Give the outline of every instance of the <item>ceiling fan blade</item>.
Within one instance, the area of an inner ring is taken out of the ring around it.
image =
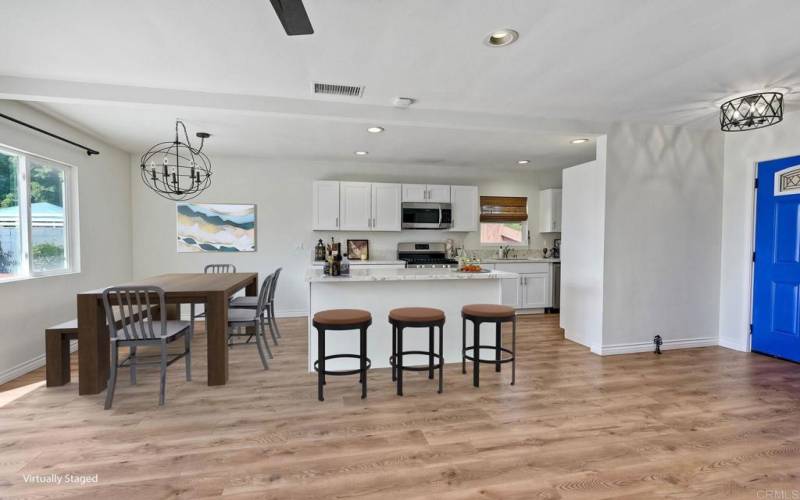
[[[287,35],[291,36],[298,35],[306,35],[313,34],[314,31],[307,14],[304,6],[302,0],[270,0],[273,7],[285,30]]]

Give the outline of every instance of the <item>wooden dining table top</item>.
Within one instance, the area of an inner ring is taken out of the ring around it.
[[[257,273],[168,273],[144,278],[113,286],[156,286],[162,288],[167,295],[176,294],[187,297],[194,296],[201,297],[210,293],[221,292],[234,293],[257,277]],[[101,298],[104,288],[80,292],[79,295],[96,295]]]

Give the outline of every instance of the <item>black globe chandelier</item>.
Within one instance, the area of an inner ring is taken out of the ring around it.
[[[748,95],[730,100],[721,105],[720,124],[722,131],[743,131],[767,127],[781,122],[783,118],[783,94],[779,92],[765,92]]]
[[[194,198],[211,185],[211,162],[206,154],[202,152],[204,141],[210,134],[203,132],[199,132],[195,135],[201,139],[199,147],[195,148],[191,145],[185,125],[181,120],[177,120],[175,127],[175,137],[173,141],[159,143],[155,145],[142,155],[140,162],[142,180],[151,189],[163,197],[175,201],[182,201]],[[184,141],[181,140],[181,130]]]

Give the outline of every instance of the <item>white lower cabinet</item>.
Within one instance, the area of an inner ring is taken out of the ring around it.
[[[544,262],[542,263],[497,263],[492,265],[496,270],[516,273],[520,276],[516,279],[507,279],[501,281],[501,300],[503,304],[520,309],[544,309],[552,306],[552,264]]]
[[[521,294],[520,308],[524,309],[543,308],[551,307],[551,297],[550,273],[537,273],[523,274],[520,276]]]

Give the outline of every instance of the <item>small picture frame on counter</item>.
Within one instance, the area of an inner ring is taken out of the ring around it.
[[[352,240],[348,239],[346,242],[347,254],[347,258],[351,260],[369,260],[369,240],[364,239]]]

